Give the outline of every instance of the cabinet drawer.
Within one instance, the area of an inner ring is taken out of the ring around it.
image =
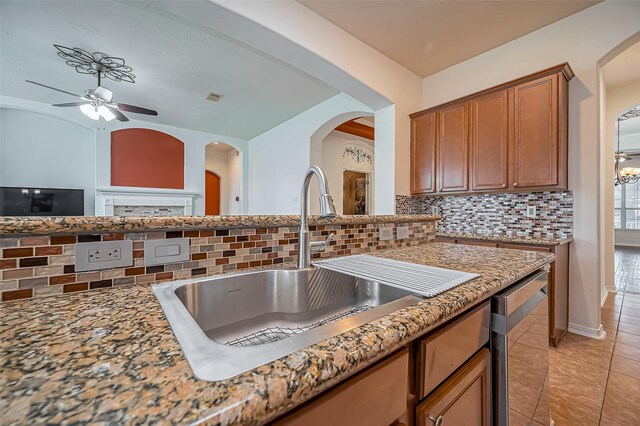
[[[451,324],[436,332],[418,343],[417,368],[418,399],[422,399],[433,390],[483,346],[489,341],[490,302],[487,301]]]
[[[334,424],[355,425],[388,426],[405,413],[407,409],[408,390],[409,360],[408,349],[404,350],[373,366],[344,383],[332,389],[291,414],[275,422],[275,425],[299,426],[330,425]]]
[[[482,426],[489,426],[490,412],[491,407],[490,402],[491,381],[490,368],[490,353],[485,347],[458,370],[417,407],[416,420],[416,426],[451,425]]]

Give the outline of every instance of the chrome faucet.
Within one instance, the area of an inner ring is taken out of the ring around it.
[[[307,171],[305,175],[301,193],[301,205],[300,224],[298,242],[298,268],[302,269],[310,267],[311,259],[311,251],[324,251],[329,243],[333,238],[335,234],[331,234],[326,241],[320,242],[309,242],[309,230],[307,218],[308,214],[308,199],[310,182],[313,175],[317,177],[320,189],[320,218],[331,218],[337,216],[332,198],[329,193],[328,183],[325,175],[321,169],[317,166],[311,166]]]

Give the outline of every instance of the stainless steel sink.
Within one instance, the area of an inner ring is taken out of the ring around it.
[[[154,285],[153,289],[161,305],[195,375],[202,380],[220,380],[229,378],[346,331],[423,300],[423,298],[402,290],[323,269],[308,268],[304,269],[275,269],[222,275],[218,277],[173,282]]]

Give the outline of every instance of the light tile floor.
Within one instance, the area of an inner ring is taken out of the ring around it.
[[[550,379],[551,385],[550,400],[551,412],[557,426],[620,425],[625,426],[640,425],[640,248],[616,248],[616,284],[619,293],[609,295],[602,310],[602,321],[607,333],[605,340],[600,341],[569,333],[557,348],[552,348],[550,352]]]

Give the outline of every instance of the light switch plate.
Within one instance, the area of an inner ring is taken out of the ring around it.
[[[431,209],[431,214],[435,215],[439,214],[439,210],[437,206],[432,206]]]
[[[75,246],[75,269],[77,272],[107,269],[118,267],[125,267],[133,265],[133,242],[130,240],[117,240],[115,241],[89,242],[85,243],[77,243]]]
[[[379,240],[382,241],[392,240],[393,238],[393,228],[391,227],[380,227],[379,230]]]
[[[526,209],[526,217],[531,218],[535,218],[537,214],[537,210],[535,205],[528,205]]]
[[[189,238],[170,238],[168,239],[146,240],[144,242],[144,265],[149,266],[158,265],[182,261],[186,261],[190,259],[189,248]]]
[[[409,227],[407,226],[400,226],[396,228],[396,239],[405,239],[409,238]]]

